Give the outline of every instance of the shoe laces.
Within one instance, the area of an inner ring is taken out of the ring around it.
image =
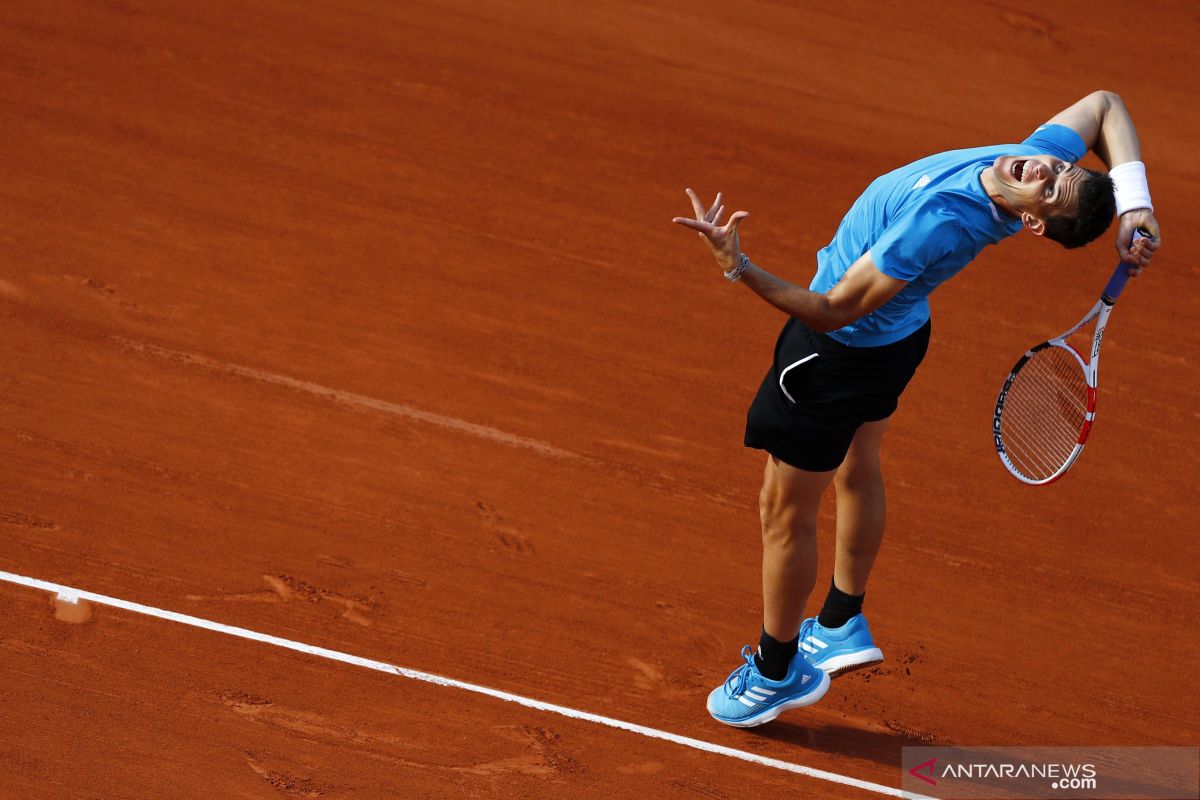
[[[725,686],[726,695],[732,698],[741,695],[745,690],[750,676],[755,669],[754,664],[754,649],[749,645],[745,645],[740,654],[746,663],[733,672],[726,681]]]

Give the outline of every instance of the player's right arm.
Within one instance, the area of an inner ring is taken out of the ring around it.
[[[1093,151],[1110,167],[1127,162],[1141,160],[1139,139],[1131,117],[1121,98],[1117,94],[1107,91],[1096,91],[1086,96],[1054,116],[1046,124],[1062,125],[1076,131],[1089,149]]]
[[[1108,91],[1095,91],[1054,116],[1046,123],[1062,125],[1075,131],[1089,149],[1097,154],[1110,168],[1135,162],[1140,170],[1141,154],[1140,143],[1132,118],[1119,95]],[[1130,274],[1135,274],[1148,264],[1161,240],[1159,225],[1150,207],[1126,209],[1120,216],[1117,235],[1117,249],[1123,261],[1133,265]],[[1133,231],[1138,228],[1149,230],[1154,238],[1143,239],[1130,248]]]

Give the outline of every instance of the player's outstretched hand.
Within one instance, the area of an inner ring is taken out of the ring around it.
[[[722,194],[718,193],[712,206],[706,211],[694,191],[687,187],[686,192],[693,206],[695,218],[679,217],[672,218],[674,222],[697,231],[699,235],[710,247],[719,266],[727,272],[737,265],[741,255],[738,229],[742,221],[749,216],[749,212],[743,211],[735,212],[723,225],[721,221],[724,211]]]
[[[1134,209],[1123,214],[1119,219],[1116,245],[1121,261],[1129,264],[1128,272],[1129,276],[1137,276],[1148,264],[1161,243],[1161,235],[1159,225],[1152,212],[1147,209]],[[1130,245],[1135,229],[1140,227],[1146,229],[1152,234],[1153,238],[1143,238]]]

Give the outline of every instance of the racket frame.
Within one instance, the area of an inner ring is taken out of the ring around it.
[[[1034,346],[1020,357],[1010,372],[998,396],[993,419],[993,434],[996,450],[1003,464],[1018,480],[1029,485],[1045,485],[1056,481],[1073,465],[1086,443],[1095,416],[1097,392],[1096,393],[1099,356],[1105,326],[1113,304],[1101,298],[1076,325],[1058,336]],[[1050,347],[1059,347],[1070,353],[1084,373],[1087,386],[1086,408],[1083,426],[1073,450],[1054,473],[1045,478],[1034,478],[1027,475],[1011,461],[1004,444],[1002,434],[1002,415],[1008,393],[1020,370],[1035,354]],[[1087,324],[1098,317],[1089,360],[1085,361],[1083,355],[1066,340]]]
[[[1099,299],[1079,322],[1058,336],[1034,346],[1021,356],[1011,370],[998,395],[993,418],[993,437],[998,456],[1007,470],[1023,483],[1030,485],[1047,485],[1059,479],[1074,463],[1086,444],[1096,414],[1098,366],[1100,351],[1106,326],[1113,307],[1125,287],[1129,277],[1127,264],[1119,262]],[[1035,354],[1050,347],[1062,347],[1074,357],[1084,374],[1087,390],[1085,418],[1079,436],[1072,451],[1057,470],[1047,477],[1033,478],[1023,473],[1011,460],[1005,447],[1002,434],[1002,415],[1008,394],[1019,372]],[[1066,340],[1094,319],[1097,320],[1088,360]],[[1134,234],[1133,241],[1150,235],[1148,231],[1139,228]]]

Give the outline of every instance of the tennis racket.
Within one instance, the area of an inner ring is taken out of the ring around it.
[[[994,443],[1002,463],[1018,480],[1031,485],[1049,484],[1062,476],[1078,458],[1087,440],[1095,417],[1099,355],[1106,325],[1113,307],[1128,281],[1128,265],[1120,263],[1114,271],[1099,300],[1077,324],[1059,336],[1032,347],[1016,363],[1002,386],[996,404],[993,422]],[[1097,319],[1088,361],[1067,340],[1093,319]],[[1137,229],[1133,241],[1152,235],[1144,229]]]

